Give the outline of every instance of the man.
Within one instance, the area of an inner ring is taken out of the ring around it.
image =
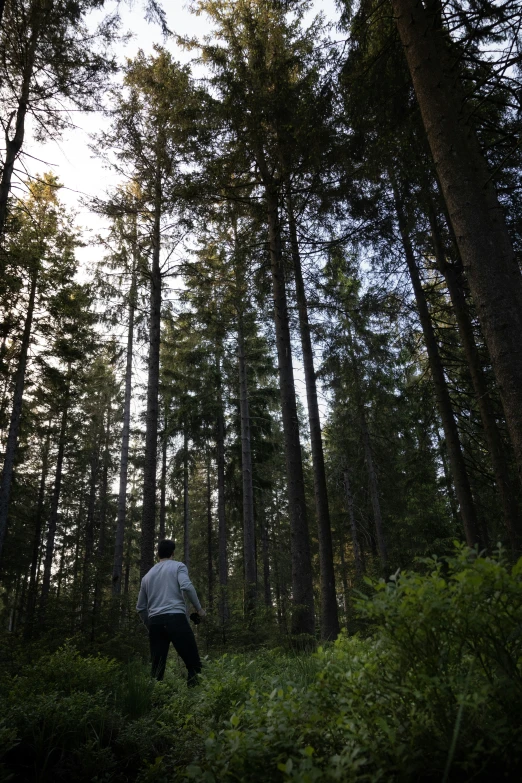
[[[189,578],[187,567],[182,563],[173,559],[175,543],[167,539],[160,542],[158,548],[159,562],[143,577],[136,609],[149,632],[152,666],[152,676],[159,680],[163,680],[170,641],[187,668],[188,676],[187,685],[191,687],[197,684],[197,675],[201,670],[201,663],[196,641],[188,620],[184,594],[188,597],[201,618],[206,614],[199,601],[196,591]]]

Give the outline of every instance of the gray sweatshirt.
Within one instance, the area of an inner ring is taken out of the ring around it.
[[[196,591],[189,578],[187,567],[181,562],[169,559],[158,563],[152,567],[142,580],[136,608],[144,620],[159,614],[172,613],[186,613],[186,606],[183,594],[184,592],[198,612],[201,607]]]

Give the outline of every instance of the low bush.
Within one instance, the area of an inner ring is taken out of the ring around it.
[[[365,638],[342,635],[336,643],[307,656],[279,649],[207,659],[199,688],[188,689],[173,658],[164,683],[153,683],[139,660],[123,665],[102,657],[83,658],[69,646],[22,667],[14,679],[3,678],[0,685],[4,708],[0,744],[5,753],[1,775],[23,781],[63,780],[156,783],[191,781],[244,781],[248,783],[338,781],[436,781],[519,780],[522,767],[522,560],[510,567],[501,556],[485,557],[461,548],[451,559],[423,561],[422,571],[397,574],[391,581],[372,584],[372,595],[358,600],[359,617],[372,632]]]

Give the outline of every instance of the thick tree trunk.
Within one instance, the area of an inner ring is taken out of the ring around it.
[[[287,301],[285,285],[285,274],[281,240],[277,191],[269,184],[265,189],[269,238],[269,248],[271,265],[280,391],[283,424],[288,492],[291,541],[293,618],[292,616],[292,630],[294,634],[315,635],[315,626],[313,584],[308,525],[307,521],[303,469],[298,420]]]
[[[0,488],[0,559],[7,528],[8,514],[13,472],[17,449],[21,418],[28,353],[30,342],[38,275],[38,271],[36,267],[31,278],[29,301],[25,322],[15,379],[12,410],[8,435],[6,445],[5,455]]]
[[[218,567],[219,589],[219,613],[222,626],[228,619],[227,589],[228,577],[227,536],[225,508],[225,424],[223,406],[220,359],[216,355],[217,389],[217,410],[216,433],[217,479],[217,505],[218,527]]]
[[[47,603],[50,590],[51,577],[55,543],[55,539],[62,482],[62,477],[69,409],[69,391],[67,390],[62,413],[59,437],[57,459],[53,492],[51,503],[48,528],[47,533],[43,575],[40,601],[41,613],[44,614]]]
[[[364,574],[365,569],[363,552],[360,546],[358,532],[355,518],[354,509],[353,497],[351,489],[348,470],[344,470],[343,475],[344,485],[347,509],[349,518],[353,549],[355,570],[357,579],[361,580]]]
[[[158,423],[158,401],[159,385],[162,281],[160,266],[160,238],[161,192],[160,174],[158,169],[156,180],[156,197],[152,244],[152,261],[151,278],[148,373],[145,448],[143,479],[143,499],[141,533],[140,576],[144,576],[154,564],[156,513],[156,486]]]
[[[435,213],[431,207],[429,216],[437,265],[440,271],[444,276],[457,322],[461,341],[468,365],[491,461],[502,508],[505,523],[513,550],[517,549],[522,538],[522,523],[515,499],[516,495],[510,475],[502,439],[493,410],[493,405],[488,389],[482,366],[464,290],[463,271],[459,264],[449,263]]]
[[[126,520],[129,449],[131,410],[133,345],[136,298],[136,284],[137,267],[136,258],[137,249],[135,244],[132,274],[129,298],[127,348],[125,379],[125,387],[121,449],[118,504],[117,509],[117,519],[112,580],[112,596],[118,596],[121,592],[124,544]]]
[[[286,197],[291,247],[295,281],[306,390],[314,480],[314,489],[318,531],[321,590],[321,639],[332,640],[336,638],[339,632],[338,610],[336,593],[332,538],[324,458],[313,351],[308,314],[308,309],[303,277],[290,183],[286,184]]]
[[[475,508],[454,414],[432,321],[418,269],[407,226],[407,222],[399,196],[394,186],[396,211],[407,265],[414,293],[427,351],[434,388],[445,436],[449,460],[467,543],[470,547],[480,542]]]
[[[447,45],[446,32],[420,0],[392,0],[398,30],[404,49],[430,147],[460,254],[462,259],[498,385],[519,471],[522,478],[522,278],[514,257],[513,248],[491,174],[472,125],[472,108],[465,100],[458,72],[459,62]]]
[[[257,577],[256,568],[253,482],[250,425],[247,374],[242,316],[240,313],[238,327],[238,357],[239,379],[239,392],[241,432],[242,466],[243,511],[243,550],[245,593],[245,614],[249,614],[254,610],[257,598]]]
[[[189,570],[190,567],[190,511],[189,488],[188,452],[188,435],[185,423],[184,426],[183,464],[183,520],[184,542],[184,557],[183,561]]]
[[[33,541],[28,594],[28,598],[25,635],[28,639],[32,633],[37,594],[38,568],[42,542],[42,527],[46,484],[48,471],[51,430],[51,422],[49,422],[42,458],[42,463],[36,511],[35,527]]]

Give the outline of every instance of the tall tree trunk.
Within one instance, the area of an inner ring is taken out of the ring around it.
[[[240,312],[238,324],[238,356],[239,378],[239,393],[241,428],[242,470],[243,510],[243,549],[245,592],[245,613],[249,614],[254,610],[257,598],[257,582],[255,544],[255,528],[252,465],[250,425],[247,374],[242,315]]]
[[[22,338],[21,347],[15,378],[12,412],[6,446],[0,489],[0,558],[2,552],[7,526],[9,505],[14,465],[17,451],[27,364],[28,353],[30,342],[38,275],[38,268],[36,267],[31,277],[29,300]]]
[[[91,457],[89,488],[86,523],[85,526],[84,547],[82,581],[81,600],[81,617],[82,625],[84,628],[88,620],[88,605],[92,586],[91,577],[91,572],[94,549],[96,492],[98,479],[100,456],[100,449],[99,432],[95,431],[95,440]]]
[[[188,569],[190,566],[190,514],[189,491],[188,451],[188,434],[185,422],[184,427],[183,464],[183,520],[184,542],[184,562]]]
[[[383,570],[386,571],[388,563],[388,556],[381,511],[379,495],[379,489],[373,456],[371,442],[367,422],[365,409],[362,400],[359,400],[358,409],[358,414],[367,473],[374,520],[375,536],[375,540],[377,547]]]
[[[223,405],[221,371],[219,356],[216,354],[217,396],[216,447],[217,465],[217,505],[218,527],[218,557],[219,599],[219,612],[221,623],[223,627],[228,617],[227,586],[228,580],[227,537],[225,507],[225,423]]]
[[[263,572],[264,603],[267,608],[272,608],[272,600],[270,580],[270,552],[269,529],[268,521],[266,517],[266,512],[262,501],[260,505],[261,513],[262,535],[262,550]]]
[[[106,531],[108,498],[108,484],[110,457],[111,421],[111,399],[108,400],[107,415],[105,434],[105,442],[103,458],[103,465],[99,499],[100,514],[99,521],[99,533],[96,557],[96,562],[93,608],[92,613],[91,636],[91,643],[95,638],[96,628],[101,608],[102,600],[102,586],[105,574]]]
[[[213,554],[213,535],[212,512],[212,497],[211,474],[210,454],[207,463],[207,570],[208,592],[208,601],[209,611],[212,607],[214,602],[214,577]]]
[[[132,274],[129,296],[127,347],[124,402],[120,465],[119,488],[117,512],[117,519],[112,580],[112,596],[118,596],[121,592],[121,586],[126,518],[128,471],[132,388],[132,369],[135,311],[136,304],[137,268],[137,230],[134,234],[133,263]]]
[[[429,216],[438,268],[444,276],[457,322],[461,341],[468,365],[491,461],[502,508],[505,523],[513,550],[517,549],[522,537],[522,523],[515,499],[516,495],[510,475],[502,439],[493,410],[493,406],[484,374],[465,295],[462,276],[463,270],[459,264],[449,263],[436,216],[432,206]]]
[[[160,490],[159,524],[158,541],[165,540],[166,532],[166,498],[167,476],[167,450],[168,444],[167,425],[167,421],[165,416],[165,425],[162,440],[162,462],[161,467]]]
[[[353,497],[351,489],[348,470],[344,470],[343,475],[344,485],[347,509],[349,518],[353,549],[355,570],[357,579],[361,580],[365,570],[363,553],[360,546],[358,532],[355,518],[354,509]]]
[[[414,293],[427,351],[434,388],[445,436],[449,460],[467,543],[472,546],[479,542],[478,528],[475,508],[454,414],[432,321],[418,269],[407,226],[404,210],[397,190],[394,184],[395,207],[407,265]]]
[[[155,190],[155,209],[152,239],[152,258],[151,281],[148,372],[145,450],[143,478],[143,498],[141,536],[140,574],[142,578],[154,564],[156,513],[156,482],[158,426],[158,404],[160,357],[161,310],[162,286],[160,263],[161,183],[158,163]]]
[[[40,599],[41,613],[44,614],[47,603],[50,590],[51,575],[54,552],[56,531],[61,490],[63,466],[66,438],[69,409],[69,388],[70,380],[68,379],[68,386],[64,401],[60,428],[57,459],[53,492],[50,509],[49,521],[47,533],[43,575]],[[70,375],[70,367],[67,374]]]
[[[447,31],[441,27],[436,14],[427,9],[420,0],[392,0],[398,30],[402,42],[438,177],[489,353],[502,400],[508,428],[515,452],[519,473],[522,477],[522,305],[522,277],[514,258],[513,248],[491,174],[472,125],[472,108],[465,99],[458,72],[461,63],[447,45]]]
[[[308,314],[308,309],[303,277],[290,183],[286,183],[286,198],[299,319],[300,332],[307,399],[314,481],[314,489],[318,531],[321,590],[321,639],[326,640],[336,639],[339,632],[339,626],[331,528],[325,468],[313,351]]]
[[[25,123],[29,102],[31,82],[33,75],[36,48],[45,11],[44,7],[38,8],[36,3],[32,3],[30,11],[33,15],[32,25],[22,77],[21,89],[16,114],[9,119],[5,133],[5,154],[4,163],[0,180],[0,245],[3,241],[7,211],[8,200],[11,189],[12,176],[15,162],[23,145],[25,133]],[[10,138],[11,123],[14,118],[14,134]]]
[[[292,580],[293,607],[292,630],[294,634],[315,635],[314,597],[308,525],[307,520],[303,471],[292,357],[288,310],[285,283],[285,274],[281,240],[277,191],[272,184],[265,188],[272,280],[280,392],[283,424],[288,492],[291,540]]]
[[[36,604],[37,590],[38,564],[42,541],[42,528],[45,494],[48,471],[51,430],[51,420],[49,423],[42,458],[42,463],[36,511],[35,528],[34,532],[28,594],[28,598],[25,635],[28,639],[32,633],[32,629]]]

